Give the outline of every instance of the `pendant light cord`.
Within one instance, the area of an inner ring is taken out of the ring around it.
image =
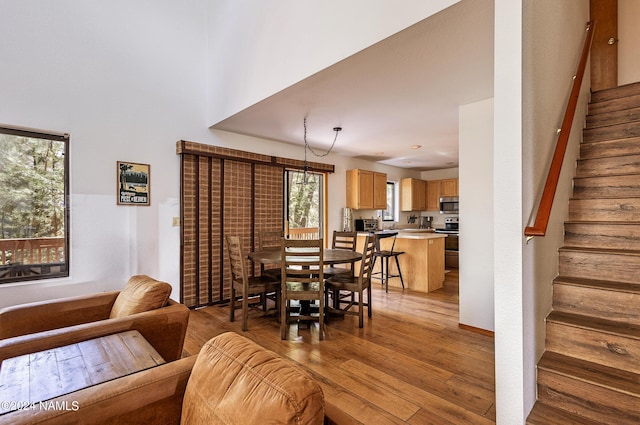
[[[303,138],[305,146],[305,164],[306,162],[306,149],[308,148],[314,156],[319,157],[324,157],[328,155],[332,150],[336,142],[339,132],[343,129],[340,127],[334,127],[335,135],[334,140],[328,151],[323,154],[317,154],[309,144],[307,140],[307,120],[305,116],[304,118],[303,124],[304,128],[304,138]]]

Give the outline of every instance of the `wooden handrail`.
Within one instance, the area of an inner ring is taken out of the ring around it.
[[[575,113],[588,57],[595,28],[595,21],[589,21],[586,28],[587,34],[579,64],[574,79],[573,86],[567,104],[557,143],[549,170],[541,199],[533,226],[529,226],[525,228],[524,233],[528,241],[534,237],[539,236],[545,236],[558,183],[564,157],[566,150]]]

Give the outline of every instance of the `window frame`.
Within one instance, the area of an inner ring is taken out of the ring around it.
[[[316,171],[305,171],[309,174],[317,175],[319,178],[320,187],[318,189],[318,200],[319,204],[318,208],[319,216],[319,227],[318,231],[319,237],[325,238],[326,234],[327,220],[327,189],[328,181],[326,172]],[[284,215],[283,220],[285,224],[285,235],[289,229],[289,177],[289,173],[304,173],[304,170],[298,169],[290,169],[285,169],[283,182],[284,190],[283,203],[284,201],[283,212]]]
[[[389,216],[385,216],[386,209],[379,212],[384,222],[397,222],[399,219],[399,213],[398,202],[399,198],[398,193],[398,186],[397,182],[391,181],[386,181],[387,198],[387,202],[389,202],[388,188],[392,186],[391,207],[391,218],[386,218]]]
[[[24,276],[15,276],[0,280],[0,285],[11,283],[30,281],[43,280],[68,277],[70,273],[70,199],[70,135],[67,133],[59,133],[43,130],[3,125],[0,125],[0,134],[1,134],[60,142],[64,143],[64,193],[63,197],[64,245],[64,266],[60,271],[43,273],[41,272],[46,267],[42,267],[39,274],[31,274]],[[35,263],[45,265],[48,263]]]

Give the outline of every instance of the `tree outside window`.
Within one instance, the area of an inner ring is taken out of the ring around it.
[[[68,212],[67,208],[68,180],[68,137],[0,127],[0,283],[4,282],[66,276],[68,275]]]
[[[396,184],[393,182],[387,182],[386,188],[387,194],[387,208],[382,211],[382,217],[383,221],[397,221],[396,210],[397,210],[396,205]]]
[[[323,175],[317,173],[287,170],[285,174],[287,199],[286,212],[286,220],[288,224],[288,228],[293,234],[297,228],[302,232],[307,231],[317,237],[322,234],[323,210]]]

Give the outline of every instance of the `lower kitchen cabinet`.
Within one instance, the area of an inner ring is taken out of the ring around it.
[[[405,252],[398,257],[404,282],[405,288],[422,292],[430,292],[442,288],[444,281],[445,260],[444,247],[445,235],[432,234],[404,236],[401,232],[395,241],[394,251],[401,251]],[[358,234],[356,250],[361,253],[364,245],[365,234]],[[381,240],[381,249],[390,249],[394,238],[386,238]],[[391,278],[389,282],[389,287],[402,288],[400,278]],[[398,274],[395,261],[390,261],[391,274]],[[378,260],[375,266],[374,272],[380,272],[380,265]],[[373,284],[380,284],[380,280],[373,280]]]
[[[458,269],[459,267],[459,259],[458,252],[456,251],[445,251],[445,268],[447,269],[451,269],[453,268]]]

